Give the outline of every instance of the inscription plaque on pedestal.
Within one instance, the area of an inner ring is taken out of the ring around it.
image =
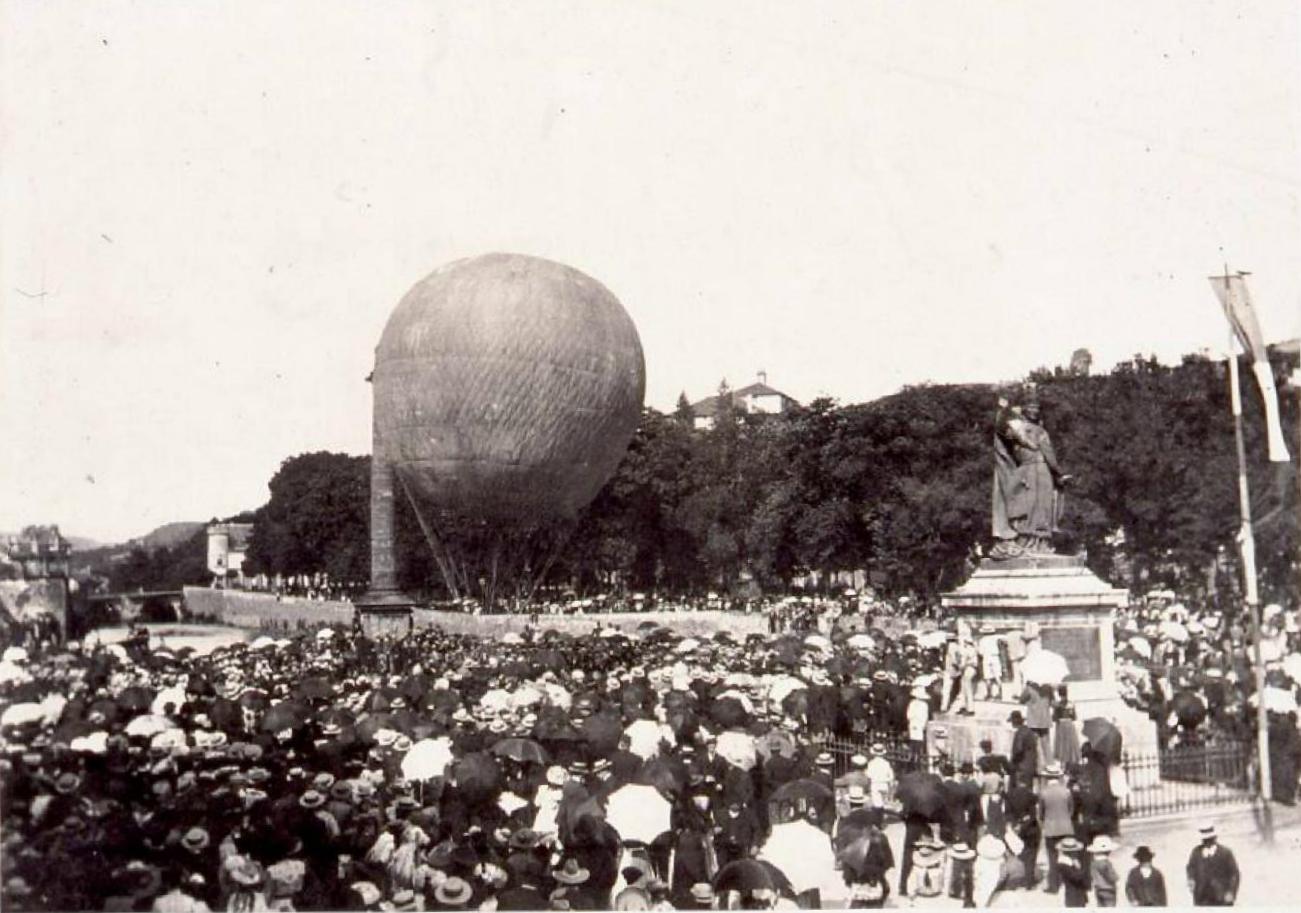
[[[1096,681],[1102,678],[1101,634],[1097,626],[1080,626],[1076,627],[1054,626],[1041,628],[1041,642],[1044,649],[1062,655],[1070,672],[1065,682]]]

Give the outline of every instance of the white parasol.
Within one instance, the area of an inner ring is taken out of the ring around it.
[[[1161,636],[1169,639],[1178,643],[1186,642],[1189,638],[1189,634],[1186,627],[1181,622],[1173,620],[1167,620],[1162,622],[1159,629]]]
[[[415,743],[403,758],[400,766],[404,778],[413,781],[423,781],[444,775],[447,767],[453,760],[451,741],[446,737],[423,739]]]
[[[150,712],[156,715],[166,715],[167,711],[167,705],[171,704],[173,713],[178,712],[186,701],[185,689],[180,687],[162,689],[151,703]]]
[[[657,756],[661,753],[661,741],[673,744],[675,737],[671,728],[650,719],[636,720],[628,726],[624,733],[630,740],[629,751],[646,761]]]
[[[606,809],[606,822],[617,831],[624,841],[635,840],[649,844],[662,834],[670,829],[670,804],[652,785],[631,784],[620,787],[609,796]]]
[[[785,874],[796,892],[819,888],[825,892],[843,890],[843,884],[836,885],[836,860],[829,836],[817,827],[802,819],[787,823],[776,825],[757,856],[759,860],[769,862]]]
[[[1294,682],[1301,683],[1301,653],[1291,653],[1283,661],[1283,670]]]
[[[757,746],[754,738],[746,733],[737,731],[727,731],[718,736],[716,747],[716,753],[726,761],[743,770],[749,771],[757,764]]]
[[[1152,648],[1150,642],[1145,638],[1141,636],[1136,636],[1130,638],[1126,643],[1134,652],[1146,659],[1151,659],[1152,655]]]
[[[45,717],[45,710],[39,703],[29,702],[14,704],[7,708],[0,717],[0,727],[13,726],[19,726],[35,722],[42,722]]]
[[[176,724],[165,717],[147,714],[133,718],[126,726],[125,733],[130,736],[152,737],[167,730],[176,728]]]
[[[769,687],[768,696],[770,701],[778,705],[790,694],[798,690],[805,689],[809,686],[802,680],[793,676],[779,676],[773,680]]]
[[[1022,678],[1026,681],[1038,684],[1055,685],[1062,683],[1069,673],[1069,669],[1065,660],[1061,655],[1047,649],[1040,649],[1026,656],[1021,665]]]

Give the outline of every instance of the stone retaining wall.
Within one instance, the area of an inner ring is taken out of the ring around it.
[[[225,624],[243,628],[288,631],[320,625],[351,625],[355,608],[349,602],[317,601],[242,591],[187,587],[184,592],[186,606],[191,615],[215,619]],[[587,615],[539,615],[536,627],[578,634],[589,632],[597,625],[631,631],[648,620],[690,635],[708,636],[725,629],[738,639],[752,633],[767,633],[767,621],[765,615],[707,611],[678,613],[670,612],[621,613]],[[421,626],[436,625],[452,632],[484,637],[498,636],[509,631],[521,631],[532,623],[528,615],[491,615],[479,616],[435,610],[417,609],[412,613],[415,624]]]

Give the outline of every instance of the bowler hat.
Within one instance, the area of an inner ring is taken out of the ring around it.
[[[1138,847],[1132,857],[1140,863],[1151,862],[1154,858],[1154,854],[1148,845],[1142,845]]]

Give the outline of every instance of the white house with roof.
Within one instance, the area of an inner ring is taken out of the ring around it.
[[[756,382],[730,392],[733,408],[742,413],[754,415],[783,414],[799,404],[796,400],[784,393],[768,385],[766,372],[759,371]],[[693,427],[700,429],[712,429],[719,409],[719,396],[715,395],[691,404]]]

